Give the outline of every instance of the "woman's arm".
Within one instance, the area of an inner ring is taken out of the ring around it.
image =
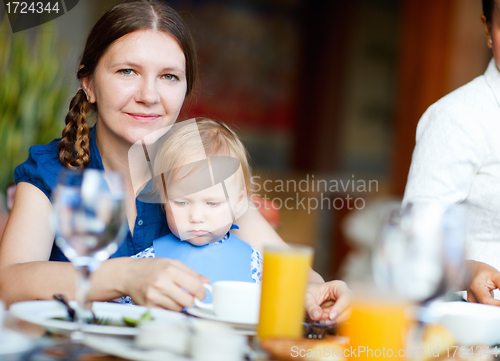
[[[39,189],[30,184],[22,182],[17,185],[14,207],[9,217],[0,245],[0,293],[3,299],[8,303],[29,299],[51,298],[53,293],[49,294],[52,290],[57,289],[61,293],[73,295],[75,274],[71,264],[41,262],[48,260],[54,238],[54,234],[49,225],[51,209],[51,203]]]
[[[39,189],[28,183],[20,182],[17,188],[14,206],[0,244],[0,293],[7,304],[24,300],[41,299],[51,299],[53,294],[62,293],[74,300],[76,273],[71,263],[48,261],[54,240],[54,233],[50,227],[51,203]],[[180,262],[164,259],[137,260],[129,258],[120,258],[105,261],[91,278],[90,300],[107,300],[129,294],[136,303],[179,310],[184,306],[192,306],[194,295],[203,300],[205,293],[201,282],[207,282],[207,279],[198,275]],[[190,293],[183,291],[181,287],[188,289]]]
[[[242,239],[246,241],[256,248],[262,253],[264,246],[269,245],[288,247],[288,246],[264,218],[253,204],[252,202],[249,202],[249,207],[245,214],[239,218],[237,223],[241,228],[238,230],[233,230],[232,232]],[[311,269],[309,276],[309,283],[324,283],[324,280],[318,273]]]
[[[249,243],[262,253],[264,246],[269,245],[281,246],[288,247],[286,243],[281,238],[268,222],[263,217],[255,206],[250,200],[248,209],[236,222],[240,228],[232,230],[237,236]]]

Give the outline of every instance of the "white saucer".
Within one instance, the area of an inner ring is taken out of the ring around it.
[[[6,355],[20,353],[28,351],[34,346],[32,340],[21,334],[17,332],[10,330],[5,329],[0,331],[0,355]]]
[[[163,350],[142,349],[135,346],[132,339],[113,337],[115,336],[99,335],[85,335],[84,344],[96,350],[115,356],[131,360],[150,361],[162,361],[166,360],[173,361],[188,361],[191,359]]]
[[[229,319],[221,317],[216,316],[212,311],[196,307],[191,307],[186,310],[186,312],[193,316],[199,317],[205,319],[225,323],[230,325],[237,330],[241,330],[245,335],[256,335],[256,329],[257,323],[247,323],[239,322]]]

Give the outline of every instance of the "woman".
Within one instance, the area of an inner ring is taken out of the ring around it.
[[[451,203],[464,202],[468,211],[467,239],[469,246],[469,262],[470,272],[464,286],[468,291],[468,300],[476,302],[500,304],[491,297],[490,291],[500,286],[500,275],[497,270],[500,266],[500,74],[500,13],[498,0],[482,0],[484,14],[480,17],[486,33],[487,45],[493,50],[493,58],[484,74],[444,97],[430,107],[421,118],[417,127],[416,146],[414,151],[403,202],[435,200]]]
[[[16,169],[17,189],[15,203],[0,245],[0,294],[7,303],[30,299],[51,299],[54,293],[61,293],[75,297],[75,272],[69,262],[53,262],[66,260],[54,243],[54,234],[49,225],[51,209],[50,197],[58,172],[64,168],[93,168],[118,171],[124,175],[129,175],[127,154],[131,145],[152,132],[172,124],[176,121],[185,98],[191,93],[196,76],[196,60],[193,43],[188,31],[178,14],[162,1],[136,0],[119,4],[102,16],[95,25],[88,38],[77,75],[82,85],[71,102],[61,140],[56,140],[46,145],[31,147],[29,159]],[[177,261],[159,258],[141,260],[117,256],[130,256],[150,246],[152,240],[169,232],[159,205],[144,203],[136,200],[130,179],[125,179],[128,192],[127,216],[129,232],[125,241],[113,258],[105,262],[92,276],[89,298],[100,302],[129,294],[135,303],[177,310],[193,305],[193,297],[204,298],[202,283],[209,281]],[[343,282],[335,281],[325,283],[317,273],[311,272],[311,284],[306,297],[306,309],[313,320],[342,320],[349,300],[349,292]],[[259,249],[265,244],[282,244],[283,242],[256,210],[252,208],[241,220],[242,230],[238,235]],[[97,124],[90,130],[87,125],[86,114],[90,108],[97,113]]]

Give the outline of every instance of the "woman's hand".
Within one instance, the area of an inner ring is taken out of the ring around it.
[[[343,322],[349,318],[349,307],[351,300],[351,292],[345,282],[336,280],[323,283],[310,283],[306,292],[305,306],[308,317],[313,321],[317,321],[329,324]]]
[[[123,293],[130,296],[136,304],[154,307],[161,307],[176,311],[180,311],[185,307],[190,307],[194,305],[194,296],[201,300],[205,298],[205,290],[202,283],[208,283],[209,279],[198,274],[178,260],[174,260],[162,258],[148,258],[144,259],[130,259],[126,274],[126,279],[124,279]]]
[[[473,302],[500,306],[500,300],[493,299],[493,290],[494,290],[500,287],[500,272],[493,267],[485,263],[476,261],[466,261],[466,265],[468,266],[468,273],[465,279],[465,288],[467,292],[467,302]]]

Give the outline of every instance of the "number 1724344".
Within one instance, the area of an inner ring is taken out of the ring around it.
[[[18,14],[39,13],[37,14],[56,12],[54,13],[59,13],[60,9],[59,8],[59,2],[55,1],[54,2],[28,1],[21,2],[8,1],[6,4],[7,13],[12,14]]]

